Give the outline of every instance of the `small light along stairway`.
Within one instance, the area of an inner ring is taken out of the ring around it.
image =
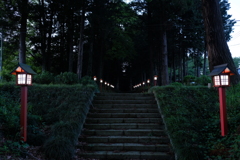
[[[153,94],[135,93],[98,93],[93,102],[93,108],[91,108],[87,116],[82,134],[79,138],[79,147],[81,151],[79,157],[105,160],[108,159],[118,159],[122,160],[126,159],[163,160],[174,160],[174,155],[171,151],[170,141],[164,130],[164,125]]]

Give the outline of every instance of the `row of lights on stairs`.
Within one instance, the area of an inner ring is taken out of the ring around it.
[[[100,81],[100,89],[102,89],[102,87],[103,81],[104,83],[104,85],[108,87],[115,88],[115,86],[105,81],[105,83],[102,78],[101,80],[100,78],[99,83]],[[97,77],[95,76],[94,75],[93,79],[96,83],[97,81]]]
[[[133,88],[137,88],[143,86],[145,86],[146,82],[145,84],[145,81],[143,82],[133,86]],[[154,79],[154,86],[158,85],[157,84],[157,80],[158,76],[156,74],[153,79]],[[147,84],[149,87],[150,83],[150,79],[147,80]]]

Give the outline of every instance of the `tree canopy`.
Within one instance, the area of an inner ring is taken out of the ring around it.
[[[0,26],[4,40],[3,47],[3,70],[7,71],[12,69],[15,64],[19,61],[29,64],[38,73],[46,71],[58,74],[61,72],[71,72],[80,74],[79,78],[85,75],[91,76],[95,75],[117,86],[130,89],[133,85],[153,78],[154,74],[159,76],[159,85],[164,85],[178,81],[182,81],[184,76],[189,75],[199,76],[202,74],[206,74],[203,70],[207,68],[207,63],[204,63],[207,56],[206,47],[206,40],[201,1],[193,0],[134,0],[128,4],[120,0],[83,0],[77,1],[71,0],[67,1],[43,0],[28,0],[20,1],[2,0],[0,4],[1,9],[0,14]],[[230,6],[227,0],[216,0],[220,5],[222,25],[226,41],[230,40],[230,33],[235,22],[227,12]],[[194,71],[187,65],[191,63],[194,63]]]

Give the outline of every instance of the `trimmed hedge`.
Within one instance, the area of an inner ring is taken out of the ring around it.
[[[35,145],[43,145],[44,154],[46,158],[51,159],[62,159],[66,160],[70,159],[74,156],[74,152],[75,146],[77,141],[90,106],[94,95],[94,93],[98,91],[98,89],[96,85],[86,83],[85,85],[81,84],[73,85],[35,85],[28,87],[28,139],[27,143]],[[0,84],[0,92],[5,94],[9,98],[4,98],[4,100],[8,100],[15,104],[14,109],[18,111],[18,115],[13,115],[8,114],[9,117],[16,117],[19,119],[20,94],[20,87],[7,83],[9,84]],[[16,125],[14,122],[14,128],[18,130],[10,134],[16,134],[19,130],[19,120],[18,120]],[[43,132],[47,127],[51,128],[50,132]],[[9,125],[6,121],[2,123]]]
[[[240,86],[233,86],[227,90],[227,105],[229,133],[226,137],[222,137],[221,134],[219,111],[218,93],[216,89],[208,89],[207,87],[195,86],[190,87],[184,86],[167,86],[163,87],[153,87],[150,92],[154,92],[159,104],[159,109],[163,116],[166,124],[168,133],[172,141],[175,153],[177,154],[179,160],[185,160],[222,159],[239,159],[240,157],[239,143],[240,137],[239,133],[240,113],[239,115],[240,108],[239,102],[238,98],[240,93]]]

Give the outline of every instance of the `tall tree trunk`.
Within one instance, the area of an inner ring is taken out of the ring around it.
[[[188,63],[189,65],[188,61],[188,59],[185,63],[185,69],[186,67],[185,73],[186,71],[185,75],[188,75]]]
[[[19,5],[19,10],[21,15],[20,24],[21,25],[20,28],[20,41],[19,46],[20,44],[19,48],[20,46],[19,53],[19,62],[22,63],[26,63],[26,39],[27,25],[28,9],[28,0],[24,0],[20,1],[18,5]]]
[[[183,77],[187,76],[186,75],[186,61],[185,57],[186,59],[185,55],[185,51],[186,50],[182,49],[182,59],[183,61],[182,65],[183,73]]]
[[[47,59],[46,54],[47,56],[46,51],[46,30],[42,29],[44,30],[40,30],[41,42],[41,46],[42,62],[42,70],[43,72],[47,70]],[[45,9],[44,2],[45,4],[44,0],[39,0],[39,4],[41,5],[40,13],[39,24],[39,28],[47,28],[46,20],[45,15]]]
[[[92,70],[93,66],[93,40],[90,45],[89,57],[88,62],[87,75],[91,77],[92,75],[93,77],[92,73],[93,74]],[[104,77],[100,77],[98,78],[102,78]]]
[[[165,29],[162,33],[162,47],[161,62],[162,62],[161,69],[161,85],[168,85],[169,83],[168,65],[168,61],[167,46],[167,38],[166,31]]]
[[[50,58],[51,58],[50,56],[52,51],[51,50],[52,44],[52,40],[53,26],[52,28],[53,24],[53,18],[54,14],[52,10],[51,12],[50,21],[49,23],[47,32],[45,36],[47,37],[47,46],[46,50],[45,59],[46,60],[45,63],[46,71],[50,71],[51,66],[51,62],[52,62]],[[45,24],[47,27],[47,24],[45,20]]]
[[[1,49],[0,54],[0,72],[1,74],[2,70],[3,62],[2,56],[3,58],[3,29],[1,29],[1,36],[0,49]],[[0,74],[0,81],[2,80],[2,75]]]
[[[237,71],[235,66],[229,49],[224,35],[223,25],[222,18],[220,10],[219,0],[202,0],[203,10],[203,15],[205,27],[206,35],[206,40],[208,53],[209,65],[210,71],[212,71],[214,67],[214,66],[223,64],[228,63],[229,68],[236,74],[232,76],[231,81],[234,85],[238,83],[240,79]]]
[[[176,62],[175,57],[175,50],[173,53],[172,64],[173,62],[173,76],[172,81],[175,82],[176,82],[176,64],[175,60]]]
[[[84,29],[85,15],[85,9],[84,2],[83,0],[82,9],[81,21],[80,24],[81,22],[80,27],[80,36],[79,40],[78,55],[77,67],[77,71],[78,79],[80,80],[82,77],[82,70],[83,54],[83,46],[84,42],[83,37],[84,31],[83,33]]]
[[[155,31],[153,31],[151,23],[152,19],[152,11],[150,5],[151,2],[147,2],[147,7],[148,11],[147,9],[148,26],[148,34],[149,50],[149,58],[150,70],[149,68],[150,73],[151,81],[153,81],[154,73],[155,75],[154,69],[155,71],[154,66],[155,61],[154,58],[154,54],[153,50],[154,46],[153,37],[153,32]]]
[[[71,13],[71,16],[69,21],[68,36],[68,43],[69,53],[69,57],[68,64],[69,62],[68,69],[69,72],[73,72],[73,13]]]
[[[206,63],[207,55],[207,51],[205,51],[204,54],[204,58],[203,71],[203,75],[206,75]]]

